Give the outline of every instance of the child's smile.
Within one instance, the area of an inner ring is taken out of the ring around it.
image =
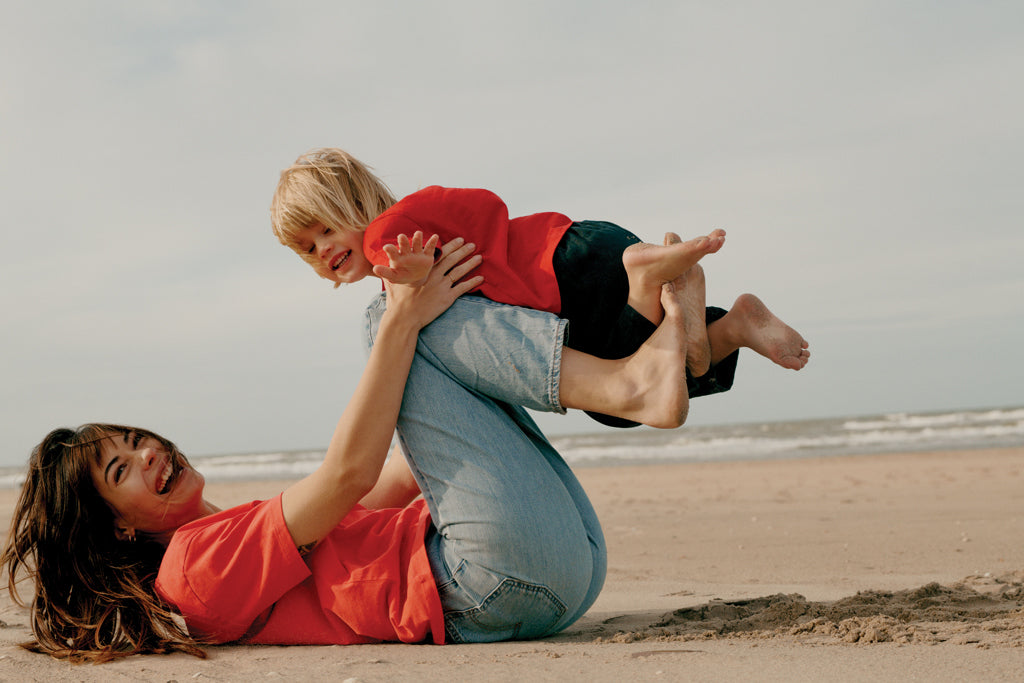
[[[329,267],[332,271],[336,271],[347,262],[352,252],[353,251],[349,250],[331,259]]]
[[[318,274],[325,278],[338,283],[351,283],[359,281],[372,273],[371,266],[363,252],[362,233],[352,230],[337,230],[318,224],[314,224],[296,234],[298,247],[310,257]]]

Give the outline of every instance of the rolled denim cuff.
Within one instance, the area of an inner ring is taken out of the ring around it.
[[[421,330],[416,352],[467,388],[500,401],[542,412],[566,413],[559,400],[562,352],[567,322],[550,313],[501,304],[482,297],[462,296],[447,311]],[[386,305],[385,294],[380,294],[369,306],[366,313],[367,340],[370,345]]]

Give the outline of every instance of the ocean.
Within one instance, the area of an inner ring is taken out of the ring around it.
[[[673,430],[635,429],[550,437],[552,442],[567,461],[575,467],[611,465],[770,459],[939,450],[975,449],[1024,446],[1024,407],[924,413],[897,413],[868,416],[756,423],[686,426]],[[190,460],[209,481],[229,481],[300,478],[316,469],[324,450],[305,450],[190,456]],[[0,467],[0,487],[20,487],[24,467]]]

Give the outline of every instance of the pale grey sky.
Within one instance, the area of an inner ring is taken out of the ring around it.
[[[705,260],[709,302],[727,306],[741,292],[754,291],[812,342],[812,364],[798,374],[745,354],[734,391],[694,403],[690,421],[698,424],[1024,404],[1024,225],[1024,5],[1017,2],[454,2],[100,2],[5,2],[0,10],[0,263],[1,464],[19,464],[49,428],[97,420],[129,422],[162,431],[191,454],[324,446],[363,366],[361,309],[376,289],[373,281],[334,291],[271,236],[267,208],[279,171],[307,148],[343,146],[373,166],[399,195],[429,184],[486,187],[504,196],[514,215],[546,210],[617,222],[654,242],[668,229],[692,236],[720,226],[729,232],[724,251]],[[605,429],[579,415],[541,420],[551,434]]]

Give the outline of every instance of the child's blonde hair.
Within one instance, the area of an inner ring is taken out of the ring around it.
[[[343,150],[336,148],[318,148],[303,154],[289,167],[282,171],[271,205],[272,228],[281,243],[292,249],[316,268],[316,262],[298,244],[297,233],[317,223],[336,230],[350,230],[361,232],[378,216],[397,202],[389,188],[362,163]]]

